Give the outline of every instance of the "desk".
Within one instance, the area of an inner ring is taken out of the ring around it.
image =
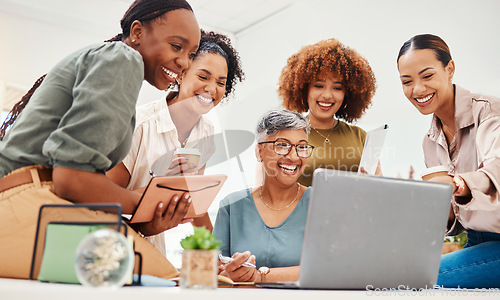
[[[500,290],[483,292],[468,290],[428,290],[416,292],[408,291],[376,291],[308,290],[295,290],[252,288],[221,288],[213,290],[188,290],[177,287],[125,287],[117,289],[109,289],[89,288],[78,285],[47,283],[36,281],[9,279],[0,278],[0,300],[25,300],[29,299],[50,300],[68,299],[73,300],[97,300],[104,299],[137,300],[146,299],[157,300],[161,299],[170,300],[182,299],[219,300],[229,299],[234,300],[259,300],[263,299],[286,300],[302,300],[311,299],[318,300],[349,299],[400,298],[405,296],[423,298],[457,299],[472,296],[476,299],[498,299],[500,295]]]

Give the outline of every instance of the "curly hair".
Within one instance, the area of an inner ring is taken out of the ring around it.
[[[238,53],[231,44],[231,40],[226,36],[212,31],[208,32],[201,30],[201,35],[200,44],[195,59],[201,53],[214,53],[219,54],[225,58],[228,69],[225,92],[224,97],[226,97],[233,92],[234,88],[238,81],[241,82],[244,78],[244,73],[241,68],[240,58]]]
[[[346,91],[342,107],[335,114],[336,118],[342,119],[349,122],[359,119],[370,105],[376,89],[376,80],[373,72],[367,60],[354,50],[344,45],[334,38],[323,40],[315,44],[303,47],[300,51],[292,55],[288,60],[280,75],[278,93],[283,100],[283,106],[288,109],[301,113],[310,110],[307,101],[309,84],[317,79],[318,75],[324,73],[332,73],[340,78],[345,87]]]

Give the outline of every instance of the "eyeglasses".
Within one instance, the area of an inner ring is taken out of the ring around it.
[[[293,146],[294,147],[298,156],[303,158],[307,158],[311,156],[314,148],[314,146],[307,144],[293,144],[287,141],[277,140],[275,141],[268,141],[257,143],[259,144],[272,143],[274,152],[279,155],[283,155],[284,156],[289,154]]]

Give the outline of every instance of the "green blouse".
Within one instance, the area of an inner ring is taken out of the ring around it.
[[[121,42],[108,42],[91,46],[74,53],[63,60],[50,71],[25,108],[0,142],[0,177],[15,169],[30,165],[58,166],[94,172],[103,172],[120,162],[126,155],[130,147],[135,121],[135,105],[144,77],[144,66],[141,55],[135,50]]]
[[[339,120],[338,124],[332,129],[311,129],[307,142],[315,147],[312,156],[308,158],[306,166],[303,175],[299,178],[298,182],[306,186],[312,186],[312,176],[315,169],[320,168],[333,169],[347,171],[357,172],[359,165],[366,137],[366,132],[362,129],[356,126],[348,124]],[[325,136],[329,139],[330,143],[325,143]]]

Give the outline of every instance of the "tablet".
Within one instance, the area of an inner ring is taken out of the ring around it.
[[[358,170],[358,174],[362,173],[361,172],[361,168],[363,168],[367,171],[369,175],[375,175],[377,167],[379,162],[387,131],[389,125],[385,124],[385,125],[370,131],[367,134],[361,158],[360,163]]]
[[[183,176],[162,176],[152,177],[142,196],[130,221],[132,223],[148,222],[152,220],[157,206],[159,202],[163,202],[167,205],[174,195],[182,196],[183,192],[189,192],[191,197],[191,204],[185,218],[195,218],[207,212],[210,206],[227,178],[227,175],[205,175]]]

